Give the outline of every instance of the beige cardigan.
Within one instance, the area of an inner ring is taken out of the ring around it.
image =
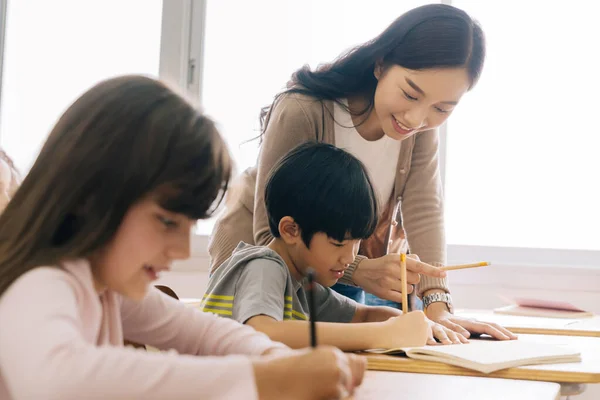
[[[231,254],[240,241],[252,244],[265,245],[272,241],[264,201],[264,189],[269,171],[280,158],[297,146],[308,141],[314,141],[335,144],[333,101],[319,101],[312,97],[299,94],[284,94],[277,99],[266,120],[266,128],[257,165],[245,171],[232,187],[225,212],[216,223],[209,245],[209,253],[211,257],[211,271],[222,264]],[[372,258],[380,257],[390,252],[399,252],[403,226],[412,253],[418,255],[422,261],[430,263],[446,263],[442,189],[438,161],[438,133],[432,130],[417,134],[403,141],[399,157],[394,190],[374,235],[361,243],[359,255],[339,283],[354,285],[351,275],[365,257]],[[434,289],[448,290],[446,279],[422,277],[418,292]]]

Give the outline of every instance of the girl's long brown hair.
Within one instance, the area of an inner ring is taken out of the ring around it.
[[[89,90],[70,106],[54,127],[33,166],[0,218],[0,297],[16,279],[31,269],[41,266],[57,266],[62,260],[81,258],[102,247],[112,238],[129,208],[148,194],[157,193],[164,208],[198,220],[210,216],[222,199],[229,182],[232,168],[230,156],[226,146],[211,120],[204,116],[188,102],[165,85],[153,79],[140,76],[123,76],[104,81]]]

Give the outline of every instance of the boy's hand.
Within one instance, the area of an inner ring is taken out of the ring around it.
[[[377,344],[376,347],[390,349],[390,348],[411,347],[417,347],[424,346],[432,335],[432,330],[430,322],[425,316],[422,311],[414,311],[403,315],[391,318],[382,323],[384,327],[376,340]]]
[[[439,343],[434,339],[438,339],[441,344],[465,344],[470,342],[465,336],[446,327],[427,318],[427,320],[431,329],[431,334],[427,341],[427,345],[434,345]]]
[[[380,298],[400,303],[402,299],[401,289],[402,290],[400,262],[400,254],[389,254],[375,259],[364,259],[358,265],[352,277],[353,281],[364,290]],[[410,293],[414,290],[414,285],[419,283],[421,274],[429,276],[442,278],[446,276],[446,272],[439,269],[431,265],[420,261],[417,255],[408,255],[406,263],[407,269],[407,292]]]

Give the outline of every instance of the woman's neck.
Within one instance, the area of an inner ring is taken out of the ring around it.
[[[381,139],[384,135],[382,128],[376,113],[373,107],[364,112],[370,104],[366,96],[360,95],[348,97],[348,105],[351,115],[352,121],[358,133],[367,141],[375,141]]]

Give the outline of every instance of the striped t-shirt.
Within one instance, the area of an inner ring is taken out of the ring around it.
[[[211,275],[206,293],[201,304],[203,311],[217,314],[244,323],[249,319],[258,315],[266,315],[278,321],[287,320],[308,320],[310,316],[306,294],[302,282],[296,281],[290,273],[283,259],[275,252],[267,247],[240,243],[230,258],[226,261]],[[357,303],[328,288],[315,284],[314,294],[317,313],[316,320],[324,322],[350,322],[355,314]]]

